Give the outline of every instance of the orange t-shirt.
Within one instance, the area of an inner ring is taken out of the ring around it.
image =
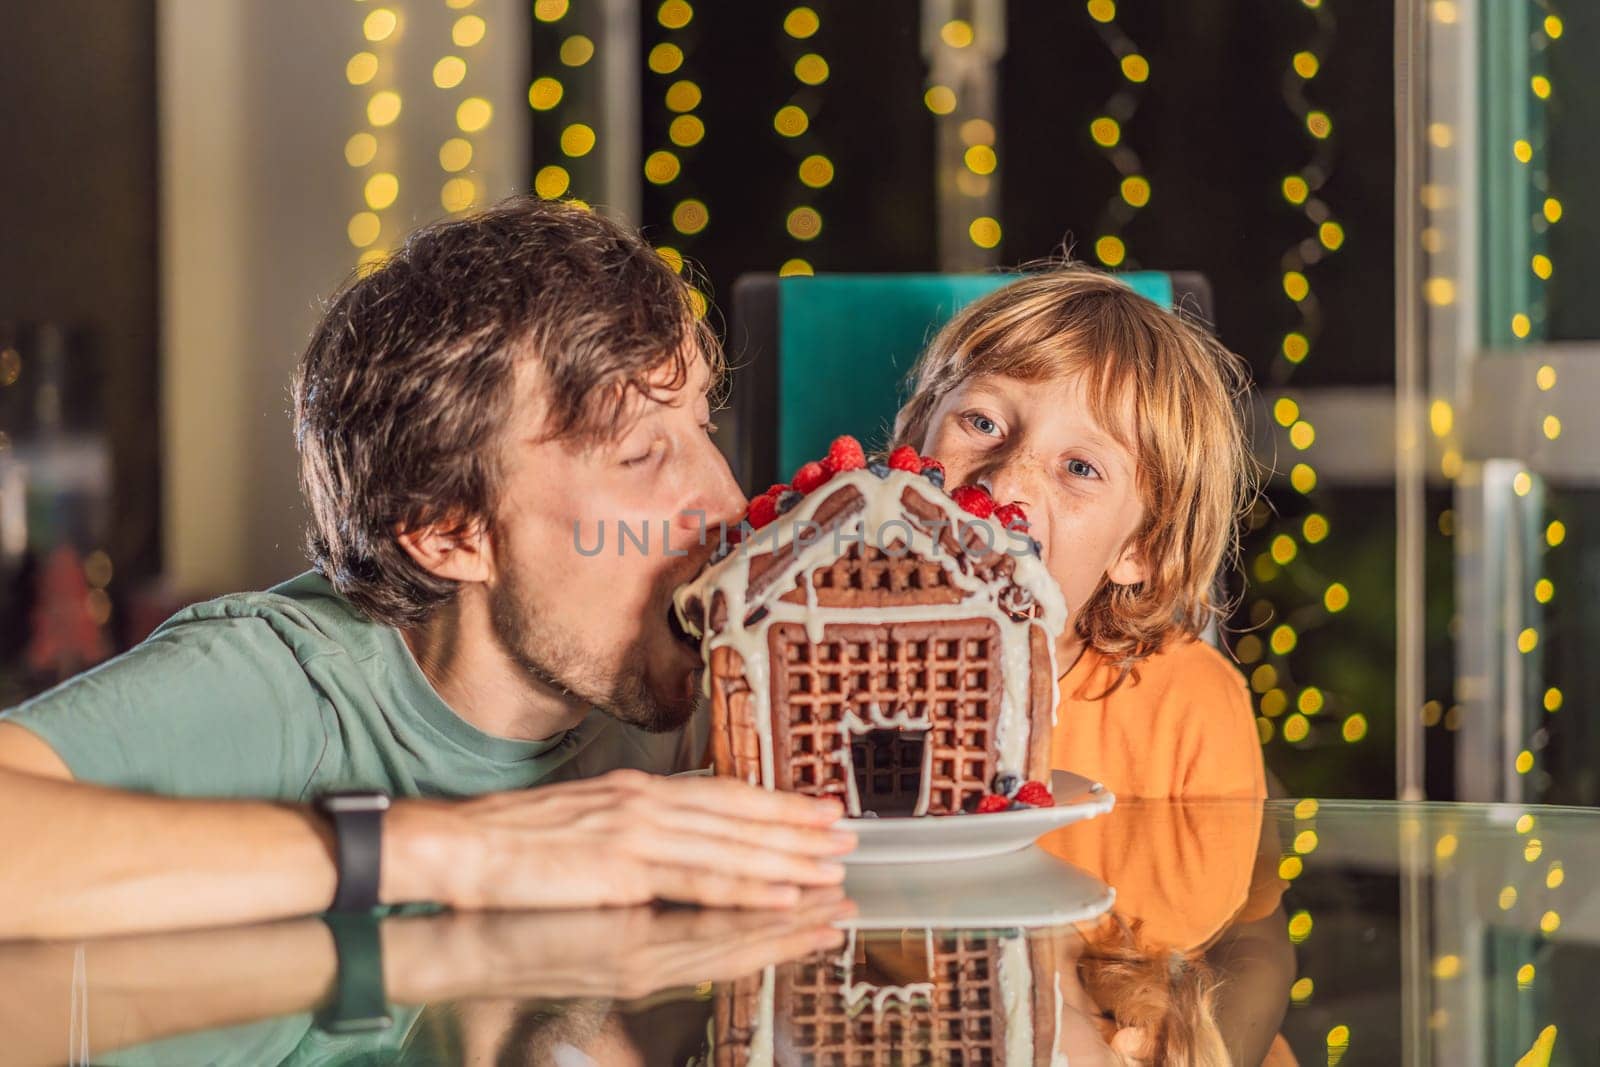
[[[1263,800],[1266,796],[1264,765],[1252,707],[1243,678],[1217,650],[1202,642],[1188,640],[1170,645],[1146,658],[1112,691],[1119,669],[1093,648],[1087,648],[1060,682],[1060,699],[1052,744],[1052,766],[1099,781],[1120,797],[1176,798],[1237,797]]]

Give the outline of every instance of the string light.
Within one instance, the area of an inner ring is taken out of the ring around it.
[[[356,251],[356,267],[359,272],[370,271],[385,259],[388,253],[382,242],[385,230],[384,212],[394,207],[400,195],[400,182],[392,170],[372,169],[393,159],[393,153],[383,138],[401,117],[403,106],[401,95],[391,86],[395,66],[391,59],[402,29],[399,15],[389,7],[364,8],[356,8],[364,46],[350,56],[345,63],[346,82],[362,91],[365,98],[363,112],[368,128],[353,133],[344,143],[343,152],[346,163],[356,172],[359,206],[345,222],[345,236]]]
[[[1102,114],[1090,123],[1090,137],[1118,174],[1117,193],[1108,199],[1095,225],[1094,254],[1108,268],[1137,266],[1127,250],[1126,229],[1138,213],[1150,203],[1152,188],[1139,156],[1125,140],[1125,126],[1135,116],[1151,72],[1150,62],[1118,22],[1115,2],[1090,2],[1086,9],[1098,35],[1117,61],[1120,77],[1112,94],[1101,107]]]
[[[479,181],[468,170],[477,152],[470,135],[482,131],[492,120],[492,106],[482,97],[468,95],[456,100],[455,119],[459,132],[442,142],[438,154],[440,169],[446,176],[440,185],[438,199],[444,210],[453,214],[468,211],[481,201],[482,193]],[[472,67],[464,57],[448,52],[437,60],[433,68],[433,83],[439,89],[448,93],[455,91],[471,92],[467,85]],[[450,31],[451,46],[460,49],[473,48],[482,43],[488,33],[488,23],[481,15],[469,14],[454,19]]]

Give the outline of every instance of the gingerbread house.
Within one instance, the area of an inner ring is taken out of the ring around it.
[[[825,952],[779,965],[715,989],[711,1063],[718,1067],[764,1067],[771,1064],[866,1067],[922,1063],[980,1065],[1051,1063],[1061,1008],[1047,954],[1019,931],[1003,932],[905,930],[872,934],[850,933],[842,953]]]
[[[1022,782],[1048,782],[1050,736],[1056,697],[1054,646],[1067,618],[1064,601],[1021,522],[1004,523],[972,493],[945,493],[937,464],[896,454],[902,462],[842,468],[776,488],[754,502],[742,542],[676,595],[675,606],[681,627],[700,640],[706,661],[715,771],[771,788],[840,797],[851,816],[922,816],[1007,808]]]

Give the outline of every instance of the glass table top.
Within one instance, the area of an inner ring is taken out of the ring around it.
[[[1215,1064],[1584,1064],[1600,1062],[1600,1026],[1587,965],[1600,960],[1600,900],[1588,890],[1600,868],[1600,813],[1569,808],[1300,801],[1186,803],[1123,801],[1108,815],[1052,832],[1025,853],[960,863],[852,867],[844,892],[817,896],[781,914],[665,908],[534,914],[407,912],[357,920],[306,919],[246,927],[84,941],[0,943],[0,1024],[6,1064],[711,1064]]]

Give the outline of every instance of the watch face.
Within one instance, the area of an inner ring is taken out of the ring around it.
[[[321,808],[330,813],[371,812],[379,812],[387,810],[390,806],[390,799],[387,795],[377,792],[349,792],[324,795],[319,801]]]

